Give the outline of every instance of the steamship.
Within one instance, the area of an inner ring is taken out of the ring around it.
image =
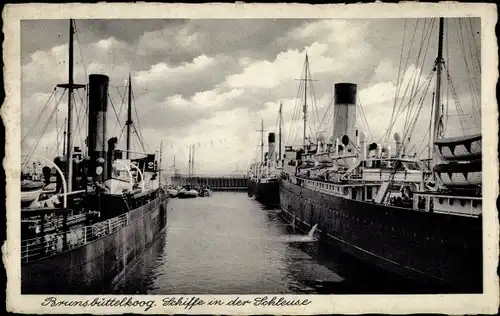
[[[275,146],[275,133],[268,133],[268,152],[263,155],[260,162],[252,163],[248,171],[247,184],[248,196],[253,197],[262,204],[268,207],[274,207],[279,206],[280,202],[279,197],[279,178],[281,171],[281,166],[280,161],[276,159]],[[263,153],[263,140],[261,143],[261,153]],[[263,133],[263,128],[261,128],[261,133]]]
[[[281,215],[286,221],[293,222],[305,232],[317,223],[320,242],[350,254],[368,263],[422,284],[432,285],[432,289],[445,292],[482,292],[482,251],[481,134],[467,134],[461,137],[443,137],[443,115],[441,111],[441,75],[445,68],[442,51],[444,19],[439,18],[438,54],[431,72],[436,78],[429,142],[430,157],[420,159],[408,152],[407,136],[401,137],[398,133],[394,133],[395,151],[387,144],[368,141],[366,134],[356,129],[357,104],[357,85],[352,83],[334,83],[334,99],[333,136],[328,144],[318,137],[317,143],[306,143],[300,148],[286,145],[284,166],[280,187]],[[308,68],[307,54],[304,67]]]
[[[107,138],[107,122],[109,77],[102,74],[90,74],[86,85],[73,83],[73,36],[75,32],[74,20],[70,20],[69,45],[69,83],[57,85],[68,90],[68,116],[65,140],[65,156],[58,156],[52,160],[41,157],[26,156],[25,161],[36,159],[43,161],[44,185],[49,185],[55,177],[56,190],[43,190],[30,200],[24,200],[21,209],[21,293],[26,294],[88,294],[101,293],[122,276],[127,266],[140,256],[142,252],[164,233],[166,227],[168,198],[160,181],[161,148],[159,153],[135,153],[130,150],[131,106],[131,81],[129,76],[128,89],[129,101],[127,127],[127,150],[117,150],[117,137]],[[88,89],[88,130],[86,141],[87,148],[83,151],[73,147],[72,127],[73,93],[77,89]]]

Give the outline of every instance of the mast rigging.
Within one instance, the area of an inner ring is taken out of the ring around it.
[[[433,127],[431,131],[432,134],[429,138],[430,154],[431,152],[433,162],[435,163],[436,156],[433,152],[434,143],[439,136],[441,124],[441,116],[440,112],[441,108],[441,73],[443,61],[442,53],[443,47],[443,32],[444,18],[440,16],[439,23],[439,27],[438,52],[435,64],[436,70],[436,86],[434,108]]]
[[[72,103],[73,93],[73,89],[85,88],[85,85],[81,84],[74,84],[73,79],[73,54],[74,56],[73,47],[74,23],[74,19],[70,19],[69,40],[69,52],[68,75],[68,84],[59,84],[56,86],[68,89],[68,107],[67,130],[66,149],[66,153],[67,171],[66,169],[67,186],[68,192],[72,192],[72,176],[73,170],[72,158],[73,154],[72,129],[72,121],[73,107]]]
[[[261,163],[265,162],[264,161],[264,135],[263,133],[267,130],[264,130],[263,119],[261,121],[261,129],[256,131],[262,132],[261,133],[261,145],[260,143],[261,150],[260,148],[261,156]]]
[[[132,114],[132,105],[131,107],[132,101],[132,93],[131,76],[129,72],[128,87],[128,108],[126,126],[127,124],[127,138],[126,142],[127,154],[127,159],[129,158],[129,154],[131,137]]]
[[[281,100],[279,110],[279,161],[281,161],[282,157],[282,111],[283,103]]]

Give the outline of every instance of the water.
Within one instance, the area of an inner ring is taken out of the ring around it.
[[[255,294],[364,293],[386,293],[405,292],[403,283],[376,271],[371,270],[348,258],[329,249],[321,249],[317,242],[295,242],[289,227],[279,218],[277,210],[266,210],[256,201],[248,198],[246,193],[214,192],[211,197],[190,199],[171,199],[169,203],[167,230],[165,236],[159,239],[125,274],[108,292],[116,294]]]

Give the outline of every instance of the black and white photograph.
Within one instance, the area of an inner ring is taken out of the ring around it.
[[[494,203],[498,195],[498,109],[494,93],[497,80],[496,12],[492,6],[463,5],[462,9],[434,6],[431,14],[379,14],[367,6],[363,15],[325,13],[284,16],[228,14],[218,17],[207,13],[150,17],[137,7],[137,18],[130,6],[126,15],[103,18],[113,5],[103,5],[103,14],[88,16],[75,5],[64,14],[22,17],[21,8],[10,7],[18,42],[5,64],[18,63],[15,77],[5,70],[7,101],[1,112],[6,126],[8,227],[12,261],[7,270],[16,278],[16,298],[37,297],[36,308],[76,308],[120,306],[119,312],[142,312],[211,313],[229,308],[232,313],[263,313],[268,307],[283,308],[282,313],[315,313],[315,298],[333,299],[364,297],[421,297],[407,312],[428,311],[423,297],[448,299],[457,294],[476,296],[476,303],[457,300],[464,313],[475,307],[485,314],[498,300],[498,214]],[[348,312],[339,302],[338,311]]]

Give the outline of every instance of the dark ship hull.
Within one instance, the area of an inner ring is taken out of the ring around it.
[[[154,241],[163,237],[167,222],[167,214],[168,196],[161,193],[147,203],[120,215],[94,224],[92,228],[87,230],[84,238],[78,235],[78,241],[83,244],[70,246],[70,250],[63,251],[47,257],[22,264],[21,269],[21,294],[80,294],[101,293],[119,279],[126,270]],[[72,234],[68,234],[70,243]],[[87,242],[87,238],[93,241]]]
[[[280,205],[279,182],[277,179],[270,180],[270,182],[263,183],[259,183],[253,179],[248,179],[247,183],[248,191],[248,196],[251,197],[255,196],[255,199],[264,205],[271,207]]]
[[[297,228],[307,231],[317,222],[320,235],[320,242],[330,244],[365,261],[423,284],[433,284],[438,289],[448,292],[482,292],[482,219],[422,212],[358,201],[350,200],[322,193],[287,182],[282,180],[280,187],[281,215],[287,221],[291,221],[295,216]]]

